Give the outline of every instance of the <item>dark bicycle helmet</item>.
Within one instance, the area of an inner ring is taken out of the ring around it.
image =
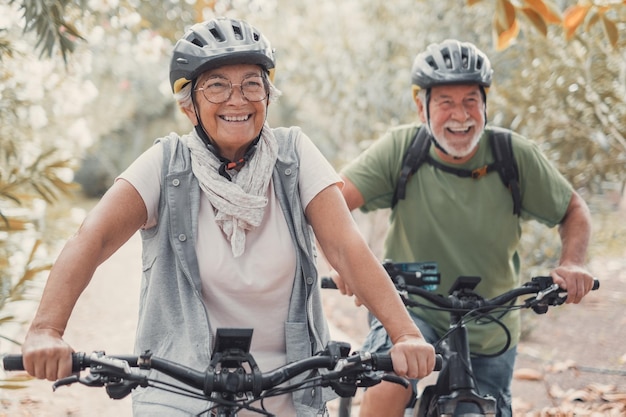
[[[491,84],[493,71],[489,60],[486,55],[471,43],[449,39],[437,44],[430,44],[425,51],[417,55],[414,61],[411,72],[412,82],[414,90],[427,89],[440,85],[461,84],[477,84],[488,90]]]
[[[255,64],[264,68],[272,79],[275,66],[274,52],[268,40],[255,28],[244,21],[221,17],[193,25],[175,45],[170,64],[170,82],[173,92],[177,93],[188,83],[192,81],[205,71],[225,65],[236,64]]]

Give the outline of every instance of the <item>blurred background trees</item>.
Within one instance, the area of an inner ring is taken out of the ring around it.
[[[74,196],[72,185],[77,181],[86,197],[98,197],[108,188],[115,176],[156,139],[172,130],[184,133],[191,128],[172,100],[168,79],[169,55],[174,42],[192,23],[220,15],[247,19],[270,39],[277,52],[276,85],[285,93],[270,109],[271,125],[300,125],[338,169],[391,126],[416,120],[416,112],[410,94],[410,69],[414,56],[429,43],[452,38],[474,42],[489,55],[495,68],[494,83],[488,99],[489,122],[517,130],[539,144],[590,203],[609,192],[623,193],[626,165],[626,1],[608,0],[442,0],[435,2],[423,0],[327,0],[305,1],[277,0],[0,0],[0,278],[3,301],[29,272],[42,267],[33,262],[50,257],[39,243],[46,205]],[[33,241],[27,246],[12,244],[16,231],[33,233]],[[23,219],[18,228],[14,219]]]

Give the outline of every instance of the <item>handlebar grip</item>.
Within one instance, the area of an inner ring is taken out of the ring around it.
[[[23,371],[24,369],[22,358],[22,355],[16,354],[9,355],[5,355],[3,358],[3,366],[5,371]]]
[[[330,289],[337,289],[337,287],[334,281],[329,277],[322,277],[321,280],[321,288]]]
[[[392,362],[391,355],[387,354],[378,354],[372,353],[372,364],[375,369],[381,371],[392,372],[394,371]]]
[[[372,362],[376,370],[391,372],[393,371],[393,365],[391,357],[389,354],[372,354]],[[435,354],[435,364],[434,371],[441,371],[443,364],[443,358],[441,354]]]
[[[435,357],[435,366],[433,370],[434,371],[441,371],[441,370],[443,366],[443,358],[441,354],[436,354]]]
[[[24,371],[25,369],[23,363],[23,356],[20,354],[12,354],[3,356],[3,366],[5,371]],[[75,373],[81,371],[84,362],[85,354],[81,353],[72,353],[72,372]]]

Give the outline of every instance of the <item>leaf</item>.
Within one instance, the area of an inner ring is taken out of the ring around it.
[[[476,4],[477,4],[483,0],[468,0],[466,1],[468,5],[468,6],[472,6]]]
[[[561,18],[558,11],[558,8],[549,1],[539,0],[526,0],[523,2],[535,11],[542,17],[545,22],[552,24],[557,24],[561,23]]]
[[[544,377],[542,372],[538,370],[529,368],[521,368],[516,370],[515,370],[513,375],[514,379],[518,380],[535,381],[541,381]]]
[[[22,389],[27,388],[27,385],[8,384],[1,383],[0,385],[0,389],[13,390]]]
[[[565,31],[566,39],[569,40],[571,39],[578,28],[581,25],[590,9],[591,9],[591,6],[574,5],[566,9],[564,13],[563,26]]]
[[[590,16],[587,20],[585,27],[585,31],[590,31],[590,30],[599,20],[599,15],[598,13],[594,13],[590,15]]]
[[[499,21],[507,28],[511,28],[515,23],[516,19],[516,15],[515,8],[509,0],[499,0],[497,4],[496,11],[496,15]]]
[[[2,380],[3,384],[5,382],[18,383],[22,382],[26,382],[36,379],[28,374],[29,373],[23,372],[17,372],[15,373],[14,373],[9,377]]]
[[[547,36],[547,27],[546,22],[541,15],[532,8],[527,7],[520,10],[530,21],[535,28],[545,37]]]
[[[519,33],[519,25],[517,19],[513,22],[512,26],[508,27],[502,26],[494,17],[494,26],[496,29],[496,50],[500,51],[506,49]]]
[[[570,369],[575,369],[576,367],[576,362],[570,359],[562,361],[558,362],[557,362],[548,367],[548,371],[551,372],[556,373],[563,372]]]
[[[602,18],[603,25],[605,33],[608,38],[610,43],[613,48],[616,48],[618,43],[619,35],[617,27],[615,23],[603,14],[601,18]]]

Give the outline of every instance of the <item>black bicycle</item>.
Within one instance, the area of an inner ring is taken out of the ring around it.
[[[78,383],[91,387],[104,387],[110,398],[119,399],[126,397],[136,387],[151,387],[194,398],[211,400],[211,406],[196,416],[236,417],[239,410],[246,409],[268,417],[274,415],[263,407],[263,399],[315,387],[330,387],[341,397],[355,395],[357,388],[372,386],[384,380],[408,386],[408,381],[393,374],[393,367],[390,355],[365,352],[352,352],[349,343],[330,341],[324,350],[311,357],[287,364],[268,372],[261,372],[249,350],[253,329],[218,329],[210,364],[206,370],[195,370],[172,361],[157,357],[148,351],[140,355],[107,355],[103,352],[83,353],[74,353],[72,358],[74,375],[53,382],[53,389],[63,386]],[[8,371],[24,370],[21,355],[5,355],[3,359],[4,369]],[[148,378],[146,370],[156,370],[173,378],[180,383],[175,385]],[[283,384],[306,372],[310,373],[296,384]],[[437,357],[436,369],[441,369],[441,357]],[[87,375],[81,376],[82,370],[88,370]]]
[[[459,277],[450,289],[447,297],[435,293],[422,282],[418,281],[418,285],[414,285],[400,274],[390,275],[406,307],[434,308],[450,312],[450,328],[435,345],[436,352],[443,357],[443,367],[434,384],[424,388],[413,409],[413,417],[496,417],[496,400],[492,396],[482,395],[478,392],[471,364],[468,335],[466,324],[471,321],[487,319],[501,323],[509,339],[499,353],[504,353],[510,346],[510,335],[496,315],[517,309],[531,309],[538,314],[545,314],[549,307],[564,304],[567,294],[555,284],[550,276],[538,276],[516,288],[490,299],[485,299],[474,291],[480,281],[480,277]],[[339,408],[339,417],[349,417],[351,410],[351,398],[341,398]],[[335,283],[329,278],[322,278],[322,288],[336,288]],[[424,304],[408,296],[416,295],[432,303]],[[468,406],[471,411],[456,412],[461,404],[466,411]],[[599,280],[594,280],[593,290],[599,289]],[[516,298],[529,295],[523,302],[516,302]],[[433,263],[428,263],[430,271],[434,273]]]

